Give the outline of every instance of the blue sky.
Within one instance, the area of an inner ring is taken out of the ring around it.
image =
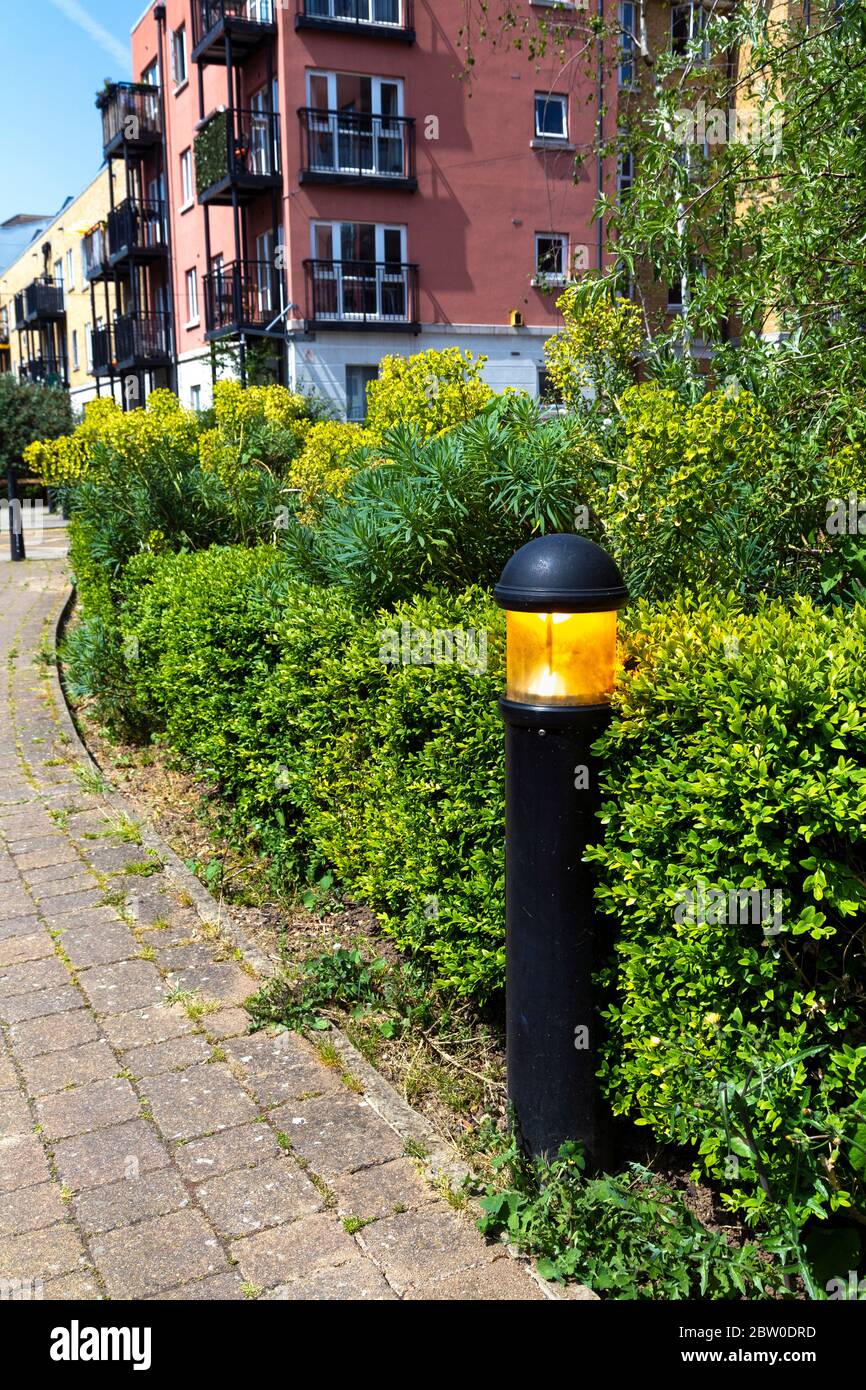
[[[1,44],[3,74],[0,83],[0,223],[17,212],[54,213],[68,194],[75,195],[96,175],[101,163],[101,130],[93,99],[106,77],[124,81],[130,78],[129,39],[131,29],[146,7],[146,0],[24,0],[4,15]]]

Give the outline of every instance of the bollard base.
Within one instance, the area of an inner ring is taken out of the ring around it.
[[[597,1091],[601,1025],[595,1007],[593,976],[607,952],[594,907],[594,876],[582,858],[587,845],[598,840],[598,766],[590,748],[611,721],[609,706],[554,708],[525,706],[503,699],[499,704],[506,724],[506,877],[507,975],[506,992],[508,1093],[519,1143],[528,1156],[554,1157],[563,1141],[580,1141],[591,1169],[606,1166],[609,1150],[609,1126]]]

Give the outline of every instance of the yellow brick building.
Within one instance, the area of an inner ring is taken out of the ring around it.
[[[110,394],[110,353],[100,350],[109,337],[104,330],[114,320],[115,290],[108,263],[105,229],[110,208],[109,171],[105,167],[79,195],[68,203],[50,224],[0,276],[0,368],[27,379],[68,386],[73,406],[78,409],[98,394]]]

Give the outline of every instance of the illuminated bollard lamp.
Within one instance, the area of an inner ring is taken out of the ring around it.
[[[555,534],[530,541],[508,561],[493,595],[506,614],[506,697],[499,702],[506,725],[506,992],[508,1093],[519,1144],[528,1155],[553,1157],[564,1140],[581,1141],[591,1167],[605,1162],[605,1132],[595,1074],[599,1064],[599,1024],[594,1005],[592,976],[600,963],[601,945],[593,898],[594,878],[583,858],[587,845],[598,839],[598,767],[590,748],[608,725],[617,661],[617,612],[628,596],[617,566],[599,546],[579,535]]]

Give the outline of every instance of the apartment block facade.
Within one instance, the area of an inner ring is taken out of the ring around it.
[[[67,387],[74,406],[78,408],[110,386],[95,375],[98,368],[93,348],[104,336],[115,315],[117,304],[113,278],[99,282],[103,260],[107,266],[107,236],[110,198],[109,170],[103,169],[77,197],[69,199],[59,213],[40,228],[21,254],[0,275],[0,342],[4,359],[1,368],[30,381]]]
[[[133,83],[110,84],[100,100],[114,224],[121,224],[124,259],[110,267],[119,298],[118,323],[94,353],[116,381],[134,381],[133,397],[160,383],[176,388],[185,404],[204,407],[210,402],[214,362],[245,377],[272,371],[294,388],[320,392],[350,418],[362,418],[367,385],[383,355],[454,346],[486,355],[490,382],[538,393],[544,342],[560,323],[554,301],[568,278],[602,263],[603,229],[591,222],[598,190],[615,188],[615,160],[600,164],[592,150],[599,123],[614,119],[617,78],[601,84],[575,38],[567,60],[554,53],[537,68],[520,53],[483,44],[468,80],[458,38],[463,18],[462,0],[167,0],[166,0],[149,6],[132,33]],[[527,10],[552,15],[551,7],[527,4]]]

